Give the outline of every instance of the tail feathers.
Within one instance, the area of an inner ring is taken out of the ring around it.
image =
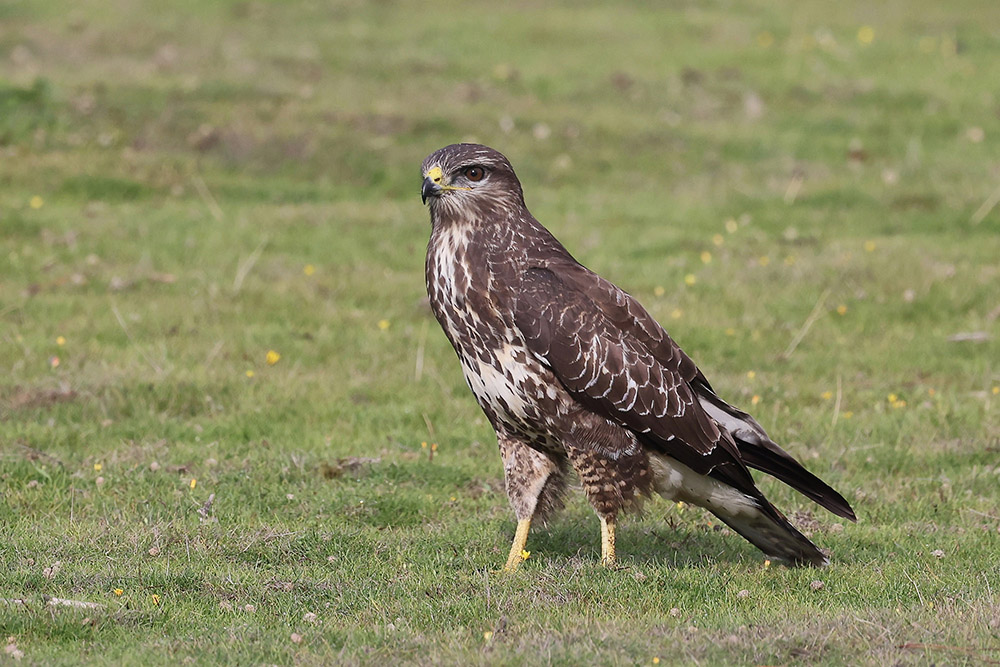
[[[771,475],[785,483],[828,510],[837,515],[856,522],[856,515],[846,499],[839,493],[806,469],[794,459],[769,440],[760,444],[750,442],[737,438],[736,442],[742,458],[747,465]]]
[[[821,566],[827,564],[827,558],[814,544],[791,525],[784,516],[755,489],[749,494],[711,476],[700,474],[673,458],[651,450],[649,456],[652,486],[651,490],[673,501],[682,501],[703,507],[715,515],[739,534],[770,556],[793,563]]]
[[[698,387],[699,402],[710,416],[733,436],[740,454],[745,464],[775,477],[835,514],[855,522],[856,515],[845,498],[834,489],[804,468],[800,463],[771,440],[761,426],[748,414],[726,403],[706,387]]]
[[[807,565],[821,567],[830,564],[827,556],[814,544],[793,526],[772,506],[753,513],[725,514],[713,510],[713,514],[767,555],[795,565]]]

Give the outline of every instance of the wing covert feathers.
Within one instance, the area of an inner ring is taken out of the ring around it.
[[[557,258],[523,273],[514,319],[533,354],[547,364],[571,394],[591,410],[634,431],[647,446],[671,456],[698,473],[711,476],[760,501],[763,511],[777,521],[788,523],[756,488],[747,465],[772,475],[839,516],[856,520],[848,502],[774,443],[752,417],[719,399],[694,363],[634,298],[570,259]]]

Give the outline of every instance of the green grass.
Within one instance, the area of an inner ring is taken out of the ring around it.
[[[973,664],[1000,658],[1000,208],[987,205],[1000,183],[1000,6],[994,2],[784,3],[559,4],[271,3],[21,2],[0,6],[0,599],[0,633],[31,664],[325,663],[672,664]],[[564,513],[531,534],[527,564],[512,577],[497,573],[514,530],[492,432],[468,392],[452,352],[423,301],[423,254],[430,223],[417,195],[421,158],[443,144],[470,139],[493,145],[512,158],[532,210],[585,263],[638,296],[697,361],[725,398],[751,409],[773,436],[854,502],[860,522],[845,526],[781,485],[762,480],[767,494],[833,553],[827,570],[765,568],[757,551],[698,512],[655,501],[619,529],[620,570],[600,568],[598,522],[577,490]],[[45,596],[99,603],[102,609],[48,608]],[[986,342],[950,342],[961,332],[986,332]],[[816,317],[790,356],[785,353],[816,307]]]

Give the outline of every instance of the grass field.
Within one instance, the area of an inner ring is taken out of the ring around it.
[[[747,2],[601,3],[181,2],[9,0],[0,4],[0,518],[0,661],[34,664],[322,663],[603,664],[996,664],[1000,658],[1000,5],[995,2]],[[418,195],[420,161],[429,151],[461,139],[488,143],[510,157],[525,187],[529,208],[585,263],[637,296],[697,361],[724,397],[753,411],[774,437],[853,502],[860,521],[846,525],[775,482],[760,484],[832,556],[826,570],[768,567],[756,550],[697,511],[655,502],[619,528],[619,570],[601,568],[598,522],[578,491],[562,514],[530,535],[530,558],[514,576],[498,573],[514,530],[494,440],[425,301],[422,272],[429,221]],[[101,606],[55,606],[50,597]]]

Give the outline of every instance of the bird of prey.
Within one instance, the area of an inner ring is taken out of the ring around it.
[[[615,519],[651,494],[704,507],[769,556],[795,564],[826,565],[828,558],[769,502],[755,484],[748,467],[770,474],[839,516],[856,520],[848,501],[773,442],[754,418],[719,398],[701,371],[636,299],[582,265],[527,211],[520,183],[509,161],[496,150],[477,144],[453,144],[433,152],[422,162],[422,200],[430,205],[431,231],[425,266],[426,285],[432,310],[458,355],[466,381],[496,433],[504,470],[506,492],[519,522],[505,568],[512,571],[522,562],[530,524],[560,507],[570,467],[574,470],[601,523],[602,563],[615,564]]]

